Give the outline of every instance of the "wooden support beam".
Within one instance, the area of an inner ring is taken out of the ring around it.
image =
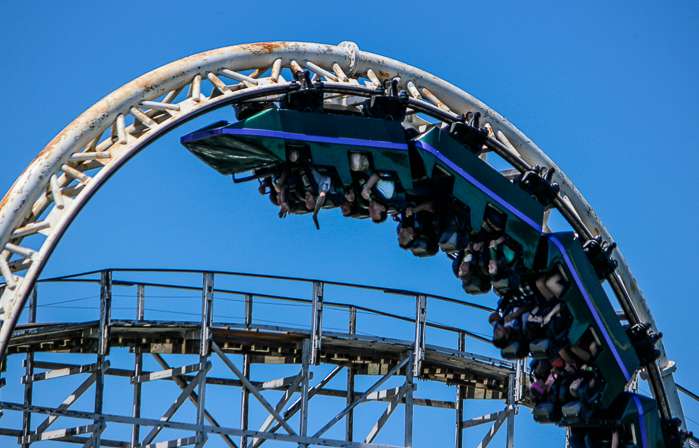
[[[97,424],[89,425],[43,432],[39,434],[30,434],[29,436],[20,438],[19,442],[23,444],[29,444],[41,441],[54,440],[69,436],[73,436],[83,434],[94,432],[102,428],[104,426],[100,423]]]
[[[105,371],[108,367],[106,358],[110,352],[109,339],[111,320],[112,288],[112,271],[102,271],[100,282],[100,307],[99,338],[97,358],[97,362],[100,366],[96,373],[95,390],[95,402],[94,409],[96,414],[101,414],[103,410],[104,391],[105,381]],[[84,448],[101,448],[101,428],[94,432],[92,437],[85,443]],[[95,426],[102,424],[101,420],[98,419],[93,422]]]
[[[288,387],[288,385],[292,384],[298,379],[298,375],[278,379],[262,382],[259,386],[255,386],[260,390],[277,389]],[[309,371],[309,380],[313,378],[313,373]]]
[[[30,411],[28,412],[63,416],[71,418],[94,420],[100,419],[105,422],[113,422],[131,425],[138,424],[145,426],[161,426],[173,429],[188,431],[202,431],[206,433],[223,434],[238,436],[244,435],[251,437],[301,444],[326,446],[343,448],[401,448],[393,445],[375,444],[368,447],[364,444],[316,437],[304,437],[296,435],[278,434],[269,432],[245,431],[234,428],[203,426],[188,423],[176,422],[164,422],[159,420],[142,418],[138,419],[131,417],[108,414],[99,414],[87,412],[65,410],[61,411],[51,408],[33,405],[28,406],[18,403],[0,401],[0,409],[16,411]]]
[[[198,440],[198,437],[191,437],[187,438],[182,438],[168,441],[164,441],[151,444],[144,445],[140,448],[174,448],[192,445],[196,444]]]
[[[311,333],[311,350],[310,363],[313,365],[317,365],[320,360],[320,354],[322,339],[323,302],[324,288],[324,284],[321,282],[313,282],[312,312]]]
[[[97,363],[86,365],[58,369],[31,375],[32,376],[23,376],[21,379],[21,383],[27,383],[65,377],[85,373],[93,373],[98,371],[102,368],[107,369],[111,366],[109,361],[104,361],[104,363]],[[34,367],[37,367],[36,363]]]
[[[126,448],[131,448],[132,446],[130,442],[111,440],[101,439],[101,445],[105,447]],[[59,439],[60,442],[67,443],[79,444],[84,445],[90,438],[86,437],[72,436],[67,436]],[[15,437],[19,438],[22,437],[22,431],[4,428],[0,428],[0,436],[6,436]]]
[[[514,448],[514,433],[516,401],[515,399],[516,381],[516,374],[511,374],[508,388],[507,411],[508,411],[507,424],[507,437],[506,448]]]
[[[464,429],[495,421],[503,417],[503,415],[508,411],[504,410],[496,413],[492,413],[481,416],[465,421],[461,422],[461,428]]]
[[[412,375],[419,378],[423,359],[425,355],[426,335],[426,313],[427,299],[425,295],[417,295],[416,300],[415,336],[414,341]]]
[[[168,379],[174,376],[184,375],[195,372],[201,371],[204,366],[201,362],[197,364],[189,365],[177,368],[172,368],[160,371],[144,374],[137,377],[133,377],[130,384],[143,383],[155,380]]]
[[[32,324],[36,322],[37,303],[38,293],[37,286],[35,285],[31,293],[29,300],[28,319],[28,323]],[[25,378],[33,378],[34,372],[34,353],[29,351],[26,355],[25,366]],[[33,381],[29,381],[25,383],[24,398],[25,405],[31,405],[33,402]],[[23,429],[22,435],[26,437],[31,433],[31,413],[25,412],[23,414]],[[31,444],[23,444],[21,448],[29,448]],[[4,386],[4,382],[1,386],[0,387]]]
[[[139,419],[141,415],[141,407],[142,385],[140,382],[133,382],[133,401],[132,416]],[[140,283],[137,287],[137,321],[142,322],[145,316],[145,286]],[[143,355],[140,348],[136,346],[134,358],[134,371],[132,377],[138,378],[143,375]],[[131,439],[132,447],[136,447],[139,443],[140,439],[140,425],[132,425],[132,430]]]
[[[455,429],[455,448],[463,448],[463,410],[465,391],[465,387],[457,385],[455,413],[456,420]],[[465,332],[459,332],[458,339],[458,351],[465,351]]]
[[[406,371],[406,377],[405,384],[409,386],[405,392],[405,427],[404,444],[406,448],[412,448],[413,430],[414,405],[413,394],[413,382],[414,378],[412,369],[408,368]],[[408,358],[413,367],[417,364],[414,358],[415,353],[412,353]]]

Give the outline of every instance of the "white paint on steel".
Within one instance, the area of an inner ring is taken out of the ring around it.
[[[308,43],[275,42],[231,46],[194,55],[154,70],[121,87],[90,108],[58,134],[39,154],[16,181],[0,203],[0,247],[5,248],[0,255],[0,272],[7,283],[0,298],[0,356],[4,355],[8,340],[34,283],[61,236],[84,205],[106,180],[140,149],[187,119],[225,104],[238,95],[271,86],[288,84],[280,74],[282,66],[301,71],[300,61],[319,76],[325,76],[332,84],[359,85],[359,78],[368,78],[367,85],[377,85],[382,79],[399,78],[401,88],[410,91],[414,98],[424,97],[441,110],[458,113],[481,112],[481,123],[489,123],[498,139],[512,149],[528,164],[556,168],[553,180],[560,185],[562,195],[592,234],[611,242],[612,238],[593,210],[573,184],[546,154],[505,118],[463,90],[426,72],[398,61],[359,50],[353,42],[344,42],[337,46]],[[619,276],[641,320],[650,322],[657,328],[641,292],[620,251],[616,249],[613,256],[619,263]],[[41,221],[39,233],[46,237],[40,247],[23,259],[9,261],[13,252],[7,249],[9,243],[16,249],[24,236],[32,234],[33,223]],[[662,377],[673,414],[684,419],[672,376],[669,372]],[[271,77],[258,79],[239,73],[259,68],[258,74],[272,68]],[[207,79],[217,88],[209,98],[201,92],[201,81]],[[663,354],[657,363],[667,373],[668,360],[661,341],[657,345]],[[179,93],[189,85],[188,99],[173,103]],[[238,80],[238,84],[226,85],[215,73]],[[126,127],[126,117],[133,117],[136,123]],[[24,277],[9,273],[25,271]],[[92,177],[82,173],[96,170]]]

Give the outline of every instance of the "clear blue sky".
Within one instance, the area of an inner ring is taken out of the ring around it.
[[[694,136],[699,123],[698,40],[699,9],[693,2],[590,2],[584,3],[538,2],[534,7],[520,2],[358,2],[348,3],[288,2],[116,2],[69,2],[5,2],[0,5],[0,85],[4,106],[0,111],[0,191],[2,195],[42,148],[75,117],[110,92],[148,71],[191,54],[240,43],[287,40],[336,44],[347,39],[356,42],[362,50],[382,54],[426,70],[466,90],[508,118],[552,158],[583,193],[617,241],[639,283],[662,332],[669,357],[678,364],[676,381],[698,392],[694,315],[699,309],[693,298],[699,240],[695,174],[699,153]],[[494,305],[493,297],[465,297],[444,256],[419,260],[397,248],[394,226],[344,219],[338,211],[321,214],[321,231],[316,231],[309,216],[277,220],[275,209],[249,185],[236,186],[201,163],[179,145],[179,135],[220,118],[234,120],[228,111],[189,124],[146,149],[109,181],[77,218],[44,269],[44,277],[108,267],[157,267],[228,270],[307,277],[424,291]],[[563,432],[535,425],[525,408],[517,420],[517,446],[563,446]],[[486,332],[485,315],[464,318],[475,331]],[[699,422],[699,406],[684,400],[688,416]],[[405,305],[387,297],[382,305],[397,311]],[[487,428],[467,432],[475,446]],[[495,354],[481,344],[468,348],[484,354]],[[478,406],[470,403],[470,416],[478,415]],[[699,432],[699,424],[688,421],[690,429]],[[531,440],[543,430],[548,438]]]

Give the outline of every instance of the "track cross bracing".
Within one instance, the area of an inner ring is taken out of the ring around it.
[[[211,287],[215,279],[231,274],[202,272],[203,286],[135,281],[133,275],[148,275],[154,272],[116,270],[50,279],[38,284],[30,306],[42,313],[16,328],[8,350],[9,357],[25,355],[25,375],[9,380],[26,388],[24,402],[0,402],[7,414],[25,415],[15,419],[20,427],[2,427],[0,434],[15,437],[18,444],[27,445],[47,440],[95,446],[154,447],[200,445],[211,437],[212,446],[258,447],[270,441],[329,446],[387,446],[379,443],[384,425],[402,413],[405,429],[403,439],[390,445],[412,447],[414,424],[413,407],[454,412],[455,441],[460,444],[463,429],[492,422],[483,442],[485,447],[506,419],[516,413],[522,394],[513,390],[526,382],[522,369],[513,363],[465,352],[465,337],[482,347],[484,338],[461,328],[431,321],[429,311],[438,301],[454,309],[475,308],[486,314],[489,308],[456,300],[414,292],[387,290],[327,282],[331,286],[354,290],[354,294],[383,293],[386,303],[401,302],[400,312],[393,313],[332,300],[332,294],[324,294],[323,307],[313,306],[326,282],[297,279],[284,280],[308,283],[313,293],[309,299]],[[194,313],[184,321],[153,319],[159,312],[150,305],[162,297],[184,297],[203,304],[199,318]],[[79,379],[79,384],[59,406],[45,404],[42,395],[32,394],[32,388],[70,377]],[[216,415],[203,400],[212,387],[241,403],[240,423],[232,424],[228,415]],[[464,401],[470,399],[505,401],[505,409],[494,418],[487,415],[463,421]],[[113,393],[117,378],[127,378],[133,391],[133,412],[125,415],[103,412],[113,401],[123,401],[125,395]],[[166,405],[157,415],[145,415],[146,405],[141,395],[155,384],[169,384]],[[62,305],[99,313],[101,320],[57,321],[51,309]],[[307,416],[320,396],[331,397],[341,404],[325,421],[309,423]],[[414,328],[405,332],[413,340],[366,333],[362,322],[376,317],[384,323],[378,327],[394,335],[396,322]],[[455,399],[446,401],[419,394],[418,379],[450,386]],[[355,413],[364,411],[368,403],[382,403],[386,406],[362,435],[355,426]],[[285,375],[265,380],[251,378],[250,366],[257,365],[284,367]],[[299,308],[301,321],[268,314],[269,305],[289,304]],[[233,321],[213,311],[235,298],[242,313]],[[257,432],[248,428],[250,409],[268,416]],[[56,297],[50,284],[64,291],[83,290],[94,293],[85,297]],[[316,365],[333,367],[331,371],[319,377],[310,361],[314,340],[322,342],[315,346]],[[335,319],[318,315],[342,309],[349,317],[343,330]],[[183,418],[188,400],[196,411],[193,423]],[[372,378],[367,389],[356,389],[353,382],[359,378]],[[74,356],[98,358],[96,363],[76,364]],[[144,362],[150,357],[161,370],[144,370]],[[202,350],[202,335],[210,335],[207,353]],[[129,319],[110,317],[116,312],[136,315]],[[126,357],[131,366],[123,369],[125,348],[131,353]],[[283,320],[276,325],[262,324],[271,318]],[[341,373],[347,375],[347,382],[333,381]],[[411,302],[415,319],[404,305]],[[344,421],[345,427],[337,438],[339,424]],[[508,428],[508,439],[512,439],[514,427]],[[269,399],[274,390],[282,397]]]

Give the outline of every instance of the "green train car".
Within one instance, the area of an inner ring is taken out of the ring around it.
[[[569,425],[571,429],[569,444],[572,448],[583,447],[590,445],[603,447],[612,445],[612,439],[617,438],[620,447],[629,448],[663,448],[667,446],[664,439],[656,401],[636,394],[625,392],[619,395],[609,409],[596,411],[586,423],[573,423]]]
[[[427,172],[432,173],[440,169],[455,178],[452,196],[469,208],[471,217],[471,227],[474,232],[480,232],[487,207],[492,207],[505,216],[504,233],[521,245],[523,256],[523,264],[528,269],[534,269],[534,261],[542,229],[544,207],[532,197],[504,177],[485,162],[462,146],[444,131],[434,128],[424,134],[416,137],[412,143],[418,152]]]
[[[244,120],[231,124],[221,122],[182,137],[181,143],[195,155],[221,174],[230,175],[252,171],[263,171],[287,160],[286,152],[289,146],[306,149],[313,165],[334,167],[343,184],[352,183],[348,154],[353,151],[371,154],[375,170],[396,172],[401,184],[407,189],[413,188],[407,143],[402,125],[398,122],[360,117],[310,113],[278,109],[269,109]],[[357,138],[357,129],[361,129],[362,138]]]
[[[548,244],[548,269],[561,269],[569,284],[561,298],[565,305],[571,321],[565,339],[570,346],[576,344],[589,331],[599,347],[594,363],[601,372],[605,384],[597,404],[602,408],[607,408],[622,391],[640,365],[639,359],[606,294],[592,266],[584,252],[581,243],[572,232],[548,234],[544,239]]]
[[[577,346],[583,341],[594,341],[597,348],[588,368],[594,368],[601,386],[591,403],[570,402],[534,407],[535,420],[573,427],[576,434],[590,434],[614,428],[624,431],[625,446],[664,447],[657,405],[654,400],[623,392],[626,386],[641,363],[581,243],[573,232],[550,234],[543,233],[542,224],[546,207],[518,184],[507,179],[450,135],[446,129],[430,125],[421,133],[396,121],[349,114],[307,112],[272,107],[235,123],[219,122],[182,137],[181,143],[196,156],[222,174],[231,175],[238,182],[273,176],[280,166],[291,163],[288,157],[290,148],[303,155],[305,163],[323,170],[336,180],[336,189],[355,183],[358,175],[351,170],[350,158],[353,153],[365,154],[372,172],[389,173],[400,188],[407,193],[423,183],[438,182],[450,188],[439,192],[445,197],[441,203],[460,211],[467,217],[460,230],[465,241],[488,242],[483,235],[506,238],[519,261],[513,264],[523,284],[497,291],[502,296],[536,294],[525,288],[543,275],[558,273],[564,279],[565,287],[557,299],[567,328],[554,343],[561,347]],[[544,344],[533,342],[510,353],[514,357],[548,355]],[[464,251],[466,244],[450,245],[440,246],[453,257],[454,250]]]
[[[195,155],[222,174],[230,175],[252,171],[264,174],[266,169],[286,161],[286,151],[289,146],[305,148],[312,163],[318,166],[333,167],[343,184],[352,184],[348,153],[355,152],[370,154],[374,171],[394,172],[405,191],[412,189],[415,173],[428,173],[427,177],[446,174],[454,178],[453,197],[469,209],[471,230],[480,231],[487,207],[492,207],[505,216],[505,233],[522,247],[524,267],[532,269],[542,226],[544,207],[476,156],[468,152],[445,132],[436,128],[412,141],[407,140],[403,126],[398,122],[371,118],[270,109],[233,124],[219,123],[182,137],[182,144]],[[413,156],[411,165],[411,152],[419,153],[419,159]],[[361,129],[362,139],[357,138],[357,129]]]

